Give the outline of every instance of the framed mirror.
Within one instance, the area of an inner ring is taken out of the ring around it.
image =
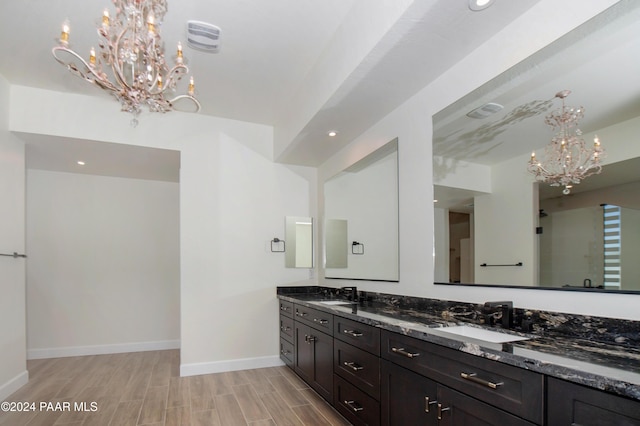
[[[640,3],[621,1],[576,29],[438,113],[434,117],[434,153],[435,283],[601,291],[639,292],[640,277],[631,259],[639,256],[634,208],[638,205],[640,174],[640,146],[635,141],[640,130],[640,62],[632,58],[640,57]],[[526,170],[531,151],[542,152],[555,132],[544,121],[546,115],[560,106],[554,95],[563,89],[573,92],[566,100],[568,105],[584,107],[584,117],[578,125],[587,144],[597,133],[606,151],[602,173],[587,178],[565,195],[562,188],[536,182]],[[610,246],[612,238],[603,204],[621,207],[620,239],[627,242],[618,259],[607,258],[607,252],[619,250]],[[613,271],[619,271],[618,278],[612,277]]]
[[[398,140],[394,139],[324,183],[325,278],[395,282],[399,281],[398,170]]]
[[[287,216],[285,219],[285,267],[290,268],[313,268],[313,221],[311,217],[305,217]]]

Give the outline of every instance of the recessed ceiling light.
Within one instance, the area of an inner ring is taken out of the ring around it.
[[[328,134],[328,136],[333,137],[337,136],[338,132],[336,131],[330,131],[326,134]]]
[[[81,161],[77,161],[77,164],[83,166],[86,164],[85,162],[80,160]]]
[[[489,7],[493,4],[495,0],[469,0],[469,8],[473,11],[480,11],[485,9]]]

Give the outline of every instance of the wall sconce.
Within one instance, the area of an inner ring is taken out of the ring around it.
[[[274,237],[271,241],[271,252],[285,252],[285,241],[280,239],[276,237]]]
[[[364,253],[364,244],[357,241],[353,241],[352,244],[351,250],[353,255],[363,255]]]

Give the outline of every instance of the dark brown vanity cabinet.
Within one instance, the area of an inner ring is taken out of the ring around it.
[[[435,419],[441,418],[439,424],[502,424],[506,425],[529,424],[543,424],[544,377],[540,374],[507,365],[395,333],[382,331],[382,358],[409,371],[405,372],[393,368],[386,362],[383,368],[382,406],[386,424],[393,425],[403,423],[396,420],[393,413],[400,413],[404,416],[412,416],[404,411],[424,411],[428,408],[430,414],[436,412]],[[418,396],[397,398],[397,392],[410,388],[409,383],[415,381],[427,390]],[[437,391],[426,385],[435,382]]]
[[[294,305],[294,371],[325,399],[329,401],[333,401],[333,338],[332,333],[333,315],[302,306]]]
[[[294,367],[294,331],[293,308],[293,303],[280,300],[280,314],[279,318],[280,324],[280,357],[285,364],[291,368]]]
[[[380,329],[354,321],[336,316],[334,320],[334,405],[338,411],[354,425],[380,425]]]
[[[548,402],[547,425],[598,426],[605,425],[628,426],[640,426],[640,402],[628,399],[554,378],[549,377],[547,381],[547,394]]]

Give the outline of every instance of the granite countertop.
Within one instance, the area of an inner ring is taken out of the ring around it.
[[[623,396],[640,401],[640,346],[636,343],[640,338],[640,323],[631,321],[615,320],[554,313],[537,313],[539,321],[528,334],[510,330],[505,331],[498,327],[490,327],[494,331],[529,337],[531,339],[507,343],[492,343],[442,332],[442,327],[465,324],[474,327],[489,328],[480,324],[477,313],[477,305],[389,295],[378,295],[367,302],[356,304],[328,305],[319,302],[327,298],[326,293],[300,292],[289,292],[278,287],[278,298],[384,329],[478,356]],[[567,333],[568,325],[576,329],[574,333]],[[606,336],[601,339],[594,339],[594,332],[597,337]]]

